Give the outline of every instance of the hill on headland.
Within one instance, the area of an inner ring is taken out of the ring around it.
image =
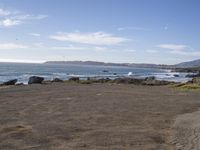
[[[191,61],[190,61],[177,64],[176,66],[182,68],[187,68],[200,67],[200,59],[195,60]]]
[[[189,68],[200,67],[200,59],[197,60],[191,61],[190,61],[177,64],[173,65],[157,64],[140,63],[109,63],[94,61],[48,61],[44,63],[46,64],[66,64],[83,65],[95,65],[112,66],[125,66],[138,67],[155,68]]]
[[[167,68],[165,69],[170,68],[174,67],[172,66],[174,65],[160,65],[154,64],[138,63],[139,64],[135,63],[108,63],[104,62],[90,61],[48,61],[44,63],[47,64],[63,64],[78,65],[93,65],[108,66],[120,66],[133,67],[148,68],[164,68],[162,69]]]

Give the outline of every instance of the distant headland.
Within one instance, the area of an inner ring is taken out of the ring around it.
[[[120,66],[131,67],[146,68],[150,68],[167,69],[179,69],[180,72],[182,70],[190,72],[190,70],[200,71],[200,59],[198,59],[196,60],[190,61],[172,65],[158,64],[139,63],[110,63],[94,61],[48,61],[44,63],[47,64],[62,64],[79,65],[92,65],[109,66]]]

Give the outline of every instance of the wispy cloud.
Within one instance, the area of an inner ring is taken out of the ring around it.
[[[164,27],[164,30],[168,30],[169,29],[169,25],[167,23]]]
[[[45,15],[36,15],[28,14],[18,11],[13,11],[7,10],[0,8],[0,27],[10,27],[22,24],[28,21],[33,20],[40,20],[45,18],[49,16]]]
[[[24,49],[29,47],[27,45],[12,43],[0,43],[0,50],[4,50],[15,49]]]
[[[161,44],[163,45],[159,45],[156,47],[165,48],[163,49],[168,49],[169,51],[169,53],[174,54],[186,56],[194,56],[199,57],[200,55],[200,51],[194,50],[190,47],[186,45],[182,45],[170,44]]]
[[[21,20],[7,19],[2,19],[4,20],[0,20],[0,26],[8,27],[18,25],[22,23],[22,21]]]
[[[108,50],[108,48],[106,47],[100,47],[96,46],[98,47],[94,47],[94,51],[99,52],[104,52]]]
[[[148,31],[149,29],[141,27],[120,27],[116,30],[120,31],[127,30],[133,30],[144,31]]]
[[[148,53],[158,53],[158,51],[157,50],[149,49],[145,51]]]
[[[5,10],[1,8],[0,9],[0,18],[2,16],[6,16],[10,15],[11,12],[7,10]]]
[[[60,50],[83,50],[88,48],[84,47],[81,47],[70,45],[68,46],[59,46],[51,47],[51,49]]]
[[[40,37],[42,35],[38,33],[29,33],[29,35],[37,37]]]
[[[136,50],[132,49],[126,49],[123,51],[128,52],[136,52]]]
[[[185,56],[189,56],[200,57],[200,51],[170,51],[171,54],[176,54]]]
[[[178,51],[183,50],[188,47],[185,45],[169,44],[161,44],[163,45],[158,45],[157,47],[171,50],[175,50]]]
[[[86,44],[97,45],[115,45],[128,41],[128,39],[121,37],[111,35],[113,34],[104,33],[106,32],[101,32],[85,33],[75,32],[73,33],[58,33],[55,35],[49,36],[50,39],[52,39],[60,41],[66,41],[70,42]]]

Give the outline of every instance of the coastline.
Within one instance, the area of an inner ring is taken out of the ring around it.
[[[82,80],[86,80],[88,77],[100,79],[101,78],[111,78],[109,79],[122,78],[128,77],[137,78],[144,78],[152,76],[155,76],[158,80],[162,80],[180,82],[186,82],[190,80],[192,78],[188,78],[185,76],[192,73],[174,72],[170,70],[154,68],[142,68],[123,66],[101,66],[89,65],[91,66],[85,65],[75,65],[47,64],[11,64],[7,63],[3,64],[0,63],[0,82],[5,82],[9,80],[16,79],[18,80],[18,83],[22,83],[27,84],[29,76],[40,76],[45,78],[45,80],[52,80],[55,78],[59,78],[63,80],[66,80],[72,77],[78,77]]]

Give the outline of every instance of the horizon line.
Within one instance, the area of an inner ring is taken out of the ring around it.
[[[122,63],[118,62],[106,62],[102,61],[88,60],[67,60],[69,61],[63,60],[43,60],[39,61],[31,60],[26,60],[10,59],[0,59],[0,63],[16,63],[31,64],[42,64],[48,62],[93,62],[106,63],[121,64],[145,64],[160,65],[175,65],[177,64],[182,63],[184,62],[180,62],[175,64],[163,64],[155,63],[139,62],[120,62]],[[194,60],[189,60],[192,61]]]

